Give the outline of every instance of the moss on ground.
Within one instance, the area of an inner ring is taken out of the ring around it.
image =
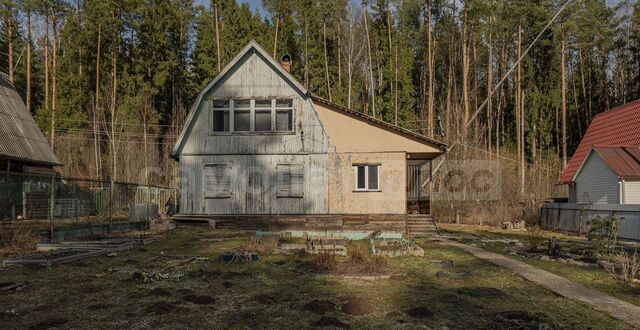
[[[202,328],[310,328],[322,326],[385,329],[403,327],[411,328],[490,329],[509,329],[546,324],[563,328],[629,328],[624,324],[582,304],[562,298],[503,269],[484,262],[456,249],[424,241],[417,242],[426,252],[426,257],[403,257],[390,260],[392,277],[387,280],[372,281],[315,274],[310,271],[307,264],[294,255],[264,255],[258,262],[247,264],[224,264],[216,259],[225,250],[244,246],[250,239],[250,234],[228,231],[174,230],[154,243],[143,248],[119,253],[113,257],[97,257],[54,268],[49,271],[12,267],[0,271],[0,282],[29,282],[28,288],[19,292],[3,292],[0,301],[0,323],[3,329],[60,327],[69,328],[126,328],[149,329]],[[456,271],[468,271],[470,275],[461,280],[437,276],[438,272],[454,271],[436,260],[452,260]]]

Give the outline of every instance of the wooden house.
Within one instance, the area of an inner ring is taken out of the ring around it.
[[[569,185],[569,203],[588,204],[640,204],[640,99],[599,114],[594,118],[567,167],[561,176],[560,183]]]
[[[203,216],[221,221],[229,217],[250,221],[281,219],[294,216],[306,219],[328,219],[340,225],[352,220],[367,224],[374,219],[396,222],[404,227],[408,214],[430,214],[430,191],[431,161],[446,151],[445,144],[314,96],[287,71],[291,63],[278,63],[253,40],[200,92],[189,114],[171,155],[180,162],[182,172],[180,213]]]
[[[54,167],[61,165],[44,135],[40,129],[20,96],[6,74],[0,72],[0,170],[6,174],[0,176],[0,218],[13,218],[22,213],[24,198],[23,191],[31,185],[37,185],[43,178],[55,175]]]

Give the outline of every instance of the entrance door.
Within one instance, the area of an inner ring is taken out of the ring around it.
[[[430,189],[431,185],[430,176],[430,162],[425,162],[414,164],[408,164],[407,173],[407,214],[430,214]]]

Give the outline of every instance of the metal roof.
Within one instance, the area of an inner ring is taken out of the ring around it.
[[[640,179],[640,147],[636,146],[630,147],[599,147],[597,146],[593,148],[618,177],[622,179]]]
[[[606,147],[621,147],[640,146],[640,99],[599,114],[594,118],[573,156],[562,175],[560,179],[560,184],[565,184],[573,182],[576,173],[594,145],[595,146]]]
[[[37,125],[34,119],[27,109],[25,104],[5,73],[0,73],[0,157],[43,165],[54,166],[61,165],[45,137]]]

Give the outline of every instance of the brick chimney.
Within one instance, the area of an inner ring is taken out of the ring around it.
[[[286,71],[289,73],[291,73],[291,67],[292,65],[291,56],[287,54],[286,54],[282,56],[281,61],[281,65],[284,69]]]

